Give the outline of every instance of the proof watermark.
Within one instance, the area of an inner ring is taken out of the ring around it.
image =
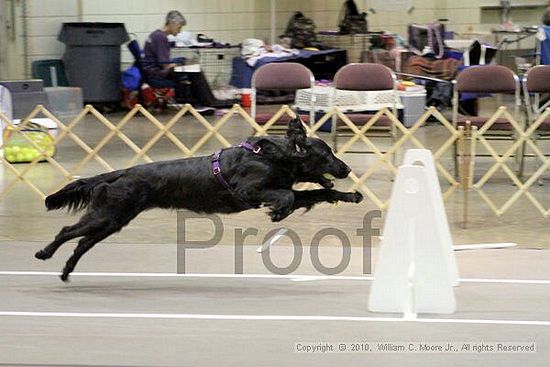
[[[258,243],[268,243],[275,237],[285,236],[292,243],[293,249],[293,255],[289,264],[283,267],[275,264],[272,260],[269,246],[261,253],[262,263],[269,272],[276,275],[285,275],[294,273],[301,264],[304,257],[304,246],[309,246],[309,255],[311,263],[318,272],[323,275],[335,275],[344,272],[351,263],[351,243],[360,243],[362,250],[362,274],[371,274],[371,251],[373,238],[380,235],[380,229],[374,225],[374,220],[382,216],[380,209],[367,212],[363,217],[362,225],[352,230],[345,231],[335,227],[323,227],[318,229],[310,239],[303,238],[293,229],[281,227],[264,232],[258,227],[234,228],[230,245],[234,246],[233,269],[234,274],[244,274],[244,251],[245,241],[252,240]],[[226,231],[222,218],[217,215],[203,215],[187,211],[177,211],[177,273],[186,273],[186,258],[189,251],[200,251],[219,245]],[[320,242],[327,237],[336,238],[343,251],[338,264],[329,266],[322,262],[320,254]],[[209,233],[209,238],[195,239],[192,235],[194,224],[197,220],[208,221],[212,229]]]

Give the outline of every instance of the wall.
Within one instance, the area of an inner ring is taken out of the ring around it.
[[[78,1],[50,0],[43,1],[31,0],[26,2],[26,20],[27,38],[26,36],[28,64],[35,60],[41,59],[60,58],[63,51],[64,47],[57,39],[57,35],[63,22],[74,22],[78,21]],[[26,67],[29,71],[29,66]]]
[[[238,43],[250,37],[270,39],[270,0],[234,0],[230,1],[218,0],[155,0],[80,0],[81,9],[78,8],[78,1],[56,0],[28,0],[28,27],[29,63],[36,59],[59,58],[62,54],[65,46],[56,39],[62,23],[78,21],[89,22],[124,22],[128,32],[133,33],[142,44],[151,31],[163,26],[165,14],[170,10],[177,9],[186,16],[188,23],[184,30],[204,34],[221,42]],[[123,62],[132,62],[132,56],[123,48]],[[285,6],[285,1],[279,1],[279,8]]]
[[[2,53],[0,65],[0,74],[3,79],[16,79],[23,78],[26,72],[25,65],[22,61],[25,50],[25,23],[23,20],[25,2],[21,0],[2,0],[0,6],[2,9],[2,15],[0,19],[0,31],[2,40],[1,44],[0,53]]]
[[[368,0],[355,0],[360,11],[367,11],[368,16],[369,30],[376,31],[387,31],[405,35],[408,23],[424,23],[433,22],[436,18],[436,11],[441,1],[435,0],[413,0],[412,2],[414,9],[411,13],[401,12],[376,11],[376,14],[366,10],[371,8],[372,2]],[[328,29],[337,29],[338,20],[343,0],[327,0],[325,1],[312,1],[308,2],[306,13],[314,19],[319,29],[327,30]]]
[[[4,50],[7,48],[8,36],[8,29],[6,23],[7,19],[5,15],[6,7],[4,2],[0,2],[0,50]],[[8,69],[6,53],[4,52],[0,52],[0,80],[7,78],[7,71]]]
[[[184,30],[205,34],[217,40],[232,43],[240,43],[243,39],[253,37],[269,41],[271,32],[270,0],[188,0],[184,1],[172,0],[159,0],[155,1],[145,0],[80,0],[76,1],[58,0],[27,0],[27,10],[29,63],[36,59],[59,58],[62,54],[65,46],[56,39],[62,22],[84,21],[97,22],[124,22],[129,33],[134,33],[141,44],[151,31],[162,26],[166,12],[172,9],[178,9],[186,16],[188,23]],[[314,19],[319,29],[336,29],[338,16],[343,0],[276,0],[276,35],[283,33],[288,20],[294,11],[300,10]],[[370,28],[374,30],[387,30],[404,34],[408,22],[428,22],[434,20],[436,0],[414,0],[415,11],[409,15],[380,12],[369,16]],[[123,62],[131,62],[132,56],[123,48]],[[362,11],[368,3],[360,0],[356,3]]]
[[[498,7],[501,1],[495,0],[442,0],[442,5],[439,10],[439,16],[450,19],[448,27],[464,37],[475,35],[489,43],[494,43],[498,40],[491,34],[491,30],[500,28],[501,18],[501,11]],[[510,0],[513,7],[510,13],[510,20],[519,26],[524,26],[539,25],[541,21],[542,12],[549,2],[546,0]],[[507,46],[508,49],[515,49],[520,48],[527,49],[534,48],[535,44],[535,37],[530,37],[525,40],[518,43]],[[509,39],[514,37],[507,36]]]

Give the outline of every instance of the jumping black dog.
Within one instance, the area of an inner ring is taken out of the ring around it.
[[[234,213],[263,206],[269,206],[271,221],[280,221],[299,208],[311,209],[317,203],[338,201],[358,203],[364,198],[359,192],[347,193],[333,190],[333,179],[347,177],[351,170],[346,164],[335,156],[328,145],[320,139],[307,137],[303,124],[298,118],[289,123],[286,138],[273,136],[251,137],[244,144],[219,151],[215,155],[150,163],[74,181],[55,193],[47,197],[45,203],[48,211],[65,207],[74,212],[87,208],[86,212],[76,224],[62,228],[52,243],[36,253],[34,257],[44,260],[49,259],[64,242],[82,236],[63,270],[61,278],[65,282],[81,257],[96,244],[124,227],[142,211],[154,208],[185,209],[200,213]],[[302,182],[320,183],[322,189],[298,191],[292,189],[293,185]]]

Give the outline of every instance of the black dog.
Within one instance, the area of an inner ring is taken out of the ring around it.
[[[346,178],[351,170],[345,163],[337,158],[326,143],[319,139],[307,137],[301,121],[297,119],[290,122],[286,137],[250,137],[245,144],[220,151],[213,156],[208,156],[151,163],[77,180],[67,185],[59,191],[47,197],[45,203],[48,210],[66,207],[75,212],[87,207],[87,211],[76,225],[64,227],[50,244],[35,254],[36,258],[44,260],[50,258],[63,243],[74,238],[82,237],[63,270],[61,278],[65,282],[82,255],[96,244],[124,227],[142,211],[153,208],[186,209],[200,213],[234,213],[262,206],[269,206],[271,221],[280,221],[299,208],[311,209],[316,203],[340,201],[358,203],[364,199],[360,193],[346,193],[332,190],[334,178]],[[291,190],[294,183],[311,182],[320,184],[324,189],[304,191]]]

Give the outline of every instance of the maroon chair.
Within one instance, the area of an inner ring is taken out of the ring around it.
[[[468,120],[473,126],[482,127],[490,116],[486,117],[478,116],[468,116],[459,114],[459,99],[461,94],[466,93],[477,94],[480,98],[484,96],[492,96],[500,94],[515,95],[515,103],[516,113],[521,103],[520,96],[519,80],[517,76],[513,71],[506,67],[501,65],[476,65],[468,68],[462,71],[453,82],[454,86],[453,103],[453,123],[457,126],[463,126]],[[490,130],[497,130],[510,131],[514,129],[506,118],[500,118],[491,126]]]
[[[340,91],[364,91],[368,92],[383,91],[389,92],[390,96],[390,102],[378,104],[371,106],[365,105],[364,108],[379,110],[384,107],[389,107],[394,115],[397,116],[397,109],[398,97],[396,91],[396,77],[393,71],[384,65],[372,63],[353,63],[343,66],[335,75],[333,84],[334,90],[332,98],[332,102],[337,101]],[[389,118],[384,115],[365,133],[370,136],[390,138],[393,144],[397,135],[397,129]],[[337,150],[339,137],[350,136],[354,135],[350,128],[341,121],[337,116],[333,116],[331,129],[333,141],[333,149]],[[353,123],[359,127],[363,126],[369,122],[374,115],[371,111],[366,113],[350,113],[346,115]],[[351,150],[350,153],[370,153],[370,151],[355,151]]]
[[[523,78],[523,89],[526,115],[527,119],[527,125],[530,126],[537,120],[544,111],[550,107],[550,100],[547,101],[541,104],[541,94],[545,94],[550,93],[550,65],[539,65],[533,67],[527,71]],[[532,137],[534,140],[535,144],[540,140],[550,140],[550,118],[545,118],[535,131]],[[543,184],[542,179],[539,179],[539,185]],[[546,157],[550,154],[543,152]]]
[[[516,120],[523,129],[524,124],[519,113],[519,108],[521,104],[519,79],[515,73],[507,67],[500,65],[491,64],[489,65],[480,65],[469,67],[459,73],[457,77],[453,82],[454,88],[453,92],[452,105],[453,109],[452,116],[453,125],[457,128],[465,125],[467,121],[480,130],[496,111],[491,111],[490,116],[470,116],[459,114],[459,101],[462,94],[467,93],[474,94],[476,98],[480,98],[489,97],[494,98],[500,95],[509,95],[513,96],[514,102],[514,111],[512,115],[516,116]],[[515,140],[517,136],[515,129],[507,118],[499,116],[483,135],[486,140]],[[520,153],[515,155],[517,164],[519,165],[518,171],[521,176],[523,169],[524,147],[522,147]],[[457,143],[454,144],[454,153],[455,175],[458,176],[458,150]],[[490,156],[487,154],[477,154],[477,156]]]
[[[257,90],[274,91],[288,91],[295,92],[299,89],[313,88],[315,85],[314,75],[308,68],[301,64],[292,62],[276,62],[263,65],[254,72],[251,83],[252,92],[251,99],[251,117],[260,125],[265,124],[273,115],[273,113],[257,113]],[[313,97],[313,93],[310,93],[311,97],[308,115],[302,116],[302,120],[307,123],[314,124],[315,109]],[[272,130],[284,130],[290,119],[288,115],[284,115],[272,126]]]
[[[543,93],[550,93],[550,65],[540,65],[530,68],[523,78],[523,86],[524,98],[527,115],[527,124],[530,125],[535,121],[546,108],[550,107],[550,100],[541,105],[539,104],[540,100],[540,95]],[[549,119],[545,119],[537,129],[536,139],[550,139],[550,117]]]

